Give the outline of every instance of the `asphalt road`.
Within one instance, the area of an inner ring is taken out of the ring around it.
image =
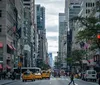
[[[37,80],[32,82],[32,81],[23,82],[21,81],[16,82],[8,84],[6,85],[69,85],[67,84],[71,81],[70,80],[69,78],[52,78],[49,80]],[[75,85],[98,85],[98,84],[91,82],[87,82],[79,79],[75,79]],[[71,85],[73,85],[72,83]]]

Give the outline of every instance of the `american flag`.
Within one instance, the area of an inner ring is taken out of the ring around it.
[[[13,31],[15,34],[16,30],[16,26],[13,27]]]
[[[84,49],[88,49],[90,46],[87,42],[86,44],[85,42]]]

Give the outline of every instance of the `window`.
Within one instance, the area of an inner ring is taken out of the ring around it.
[[[93,8],[95,4],[93,2]]]
[[[30,6],[30,3],[25,3],[24,5]]]
[[[91,7],[91,3],[88,3],[88,7]]]
[[[2,17],[2,10],[0,10],[0,17]]]
[[[86,15],[87,13],[87,8],[86,10]]]
[[[87,8],[87,4],[86,2],[86,6]]]
[[[88,8],[88,13],[90,13],[90,10]]]
[[[73,6],[73,8],[80,8],[80,6]]]
[[[96,72],[94,71],[92,71],[92,74],[96,74]]]
[[[2,30],[2,25],[0,25],[0,33]]]

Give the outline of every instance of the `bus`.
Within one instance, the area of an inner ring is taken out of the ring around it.
[[[17,67],[13,69],[15,71],[13,72],[20,73],[21,72],[22,73],[28,70],[29,70],[34,73],[38,72],[41,73],[41,68],[35,67],[21,67],[21,69]]]

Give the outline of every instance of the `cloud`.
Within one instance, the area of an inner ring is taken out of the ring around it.
[[[50,37],[57,36],[58,36],[58,32],[47,32],[46,35],[47,37],[50,36],[48,37],[52,36]]]
[[[57,41],[58,35],[58,23],[59,25],[58,16],[59,18],[58,14],[60,13],[63,13],[64,11],[65,0],[35,0],[36,4],[40,4],[45,7],[45,9],[46,15],[45,13],[46,19],[46,34],[48,41],[48,52],[52,52],[55,56],[57,54],[58,48],[58,39]]]
[[[65,0],[37,0],[34,2],[41,4],[45,4],[43,5],[48,4],[57,4],[62,3],[63,5],[64,1]]]
[[[48,42],[49,49],[47,50],[50,52],[57,52],[58,50],[58,41],[50,40],[48,40],[49,44]]]
[[[49,32],[58,32],[58,28],[57,30],[58,26],[56,25],[52,26],[50,26],[46,28],[46,31]]]
[[[51,26],[55,26],[56,25],[57,27],[58,23],[58,16],[56,15],[51,15],[49,13],[46,17],[46,28]]]
[[[50,40],[56,41],[57,39],[58,38],[53,36],[51,37],[47,36],[49,37],[47,37],[49,41]]]

